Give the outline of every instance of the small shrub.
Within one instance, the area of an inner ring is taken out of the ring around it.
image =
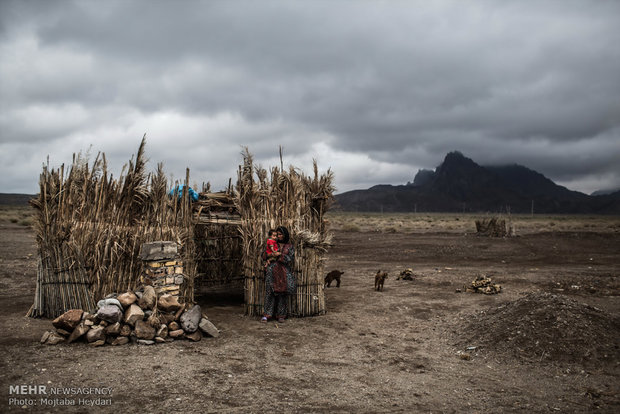
[[[349,232],[360,232],[360,227],[354,224],[346,224],[342,226],[342,231]]]
[[[29,218],[25,218],[19,221],[19,225],[26,226],[32,226],[34,223],[34,221],[32,217],[27,217]]]

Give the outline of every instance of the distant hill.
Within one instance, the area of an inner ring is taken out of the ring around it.
[[[459,152],[450,152],[435,170],[420,170],[412,182],[405,185],[378,185],[365,190],[356,190],[343,193],[335,196],[338,207],[346,211],[421,212],[497,212],[530,213],[533,209],[535,213],[596,213],[601,214],[620,213],[620,192],[594,197],[559,186],[543,175],[524,166],[516,165],[482,167]]]
[[[615,188],[617,189],[598,190],[591,193],[590,195],[593,196],[612,195],[611,194],[620,192],[620,188]]]
[[[30,199],[36,198],[36,195],[22,194],[0,193],[0,205],[21,206],[27,206]]]

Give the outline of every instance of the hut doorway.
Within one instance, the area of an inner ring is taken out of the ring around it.
[[[200,216],[196,225],[194,237],[196,252],[196,262],[195,293],[197,301],[217,306],[232,305],[243,305],[244,301],[243,249],[239,226],[236,222],[238,218],[228,214],[224,217]]]

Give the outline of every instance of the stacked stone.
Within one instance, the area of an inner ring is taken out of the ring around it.
[[[45,332],[41,339],[41,343],[52,345],[79,341],[86,342],[91,346],[114,345],[122,345],[130,343],[145,345],[170,342],[181,339],[200,341],[204,335],[211,337],[219,337],[219,331],[202,312],[198,304],[190,307],[179,303],[177,297],[166,293],[158,297],[153,286],[146,286],[143,291],[127,292],[117,296],[114,295],[98,302],[98,309],[96,313],[89,313],[79,309],[70,310],[57,318],[52,323],[56,331]]]
[[[501,285],[497,284],[493,284],[490,277],[478,276],[473,282],[472,280],[471,286],[467,287],[467,291],[476,293],[491,294],[496,294],[501,292]]]
[[[142,283],[146,285],[152,285],[158,295],[166,293],[178,297],[180,290],[180,285],[184,282],[183,265],[182,261],[178,260],[178,253],[177,244],[173,242],[163,241],[142,244],[140,256],[144,263],[145,272],[142,276]]]

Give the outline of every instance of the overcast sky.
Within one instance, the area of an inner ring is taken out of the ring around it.
[[[411,181],[419,168],[434,169],[449,151],[458,150],[481,165],[517,163],[538,171],[560,184],[581,192],[620,187],[620,1],[578,1],[166,1],[14,1],[0,0],[0,192],[36,193],[42,165],[48,157],[52,166],[70,162],[73,152],[105,152],[112,171],[118,175],[146,132],[150,171],[161,161],[168,175],[181,179],[189,166],[192,182],[211,181],[215,191],[224,187],[230,177],[236,178],[242,146],[247,146],[263,166],[278,165],[278,146],[284,146],[284,161],[310,172],[313,157],[322,171],[330,168],[335,172],[337,192]]]

